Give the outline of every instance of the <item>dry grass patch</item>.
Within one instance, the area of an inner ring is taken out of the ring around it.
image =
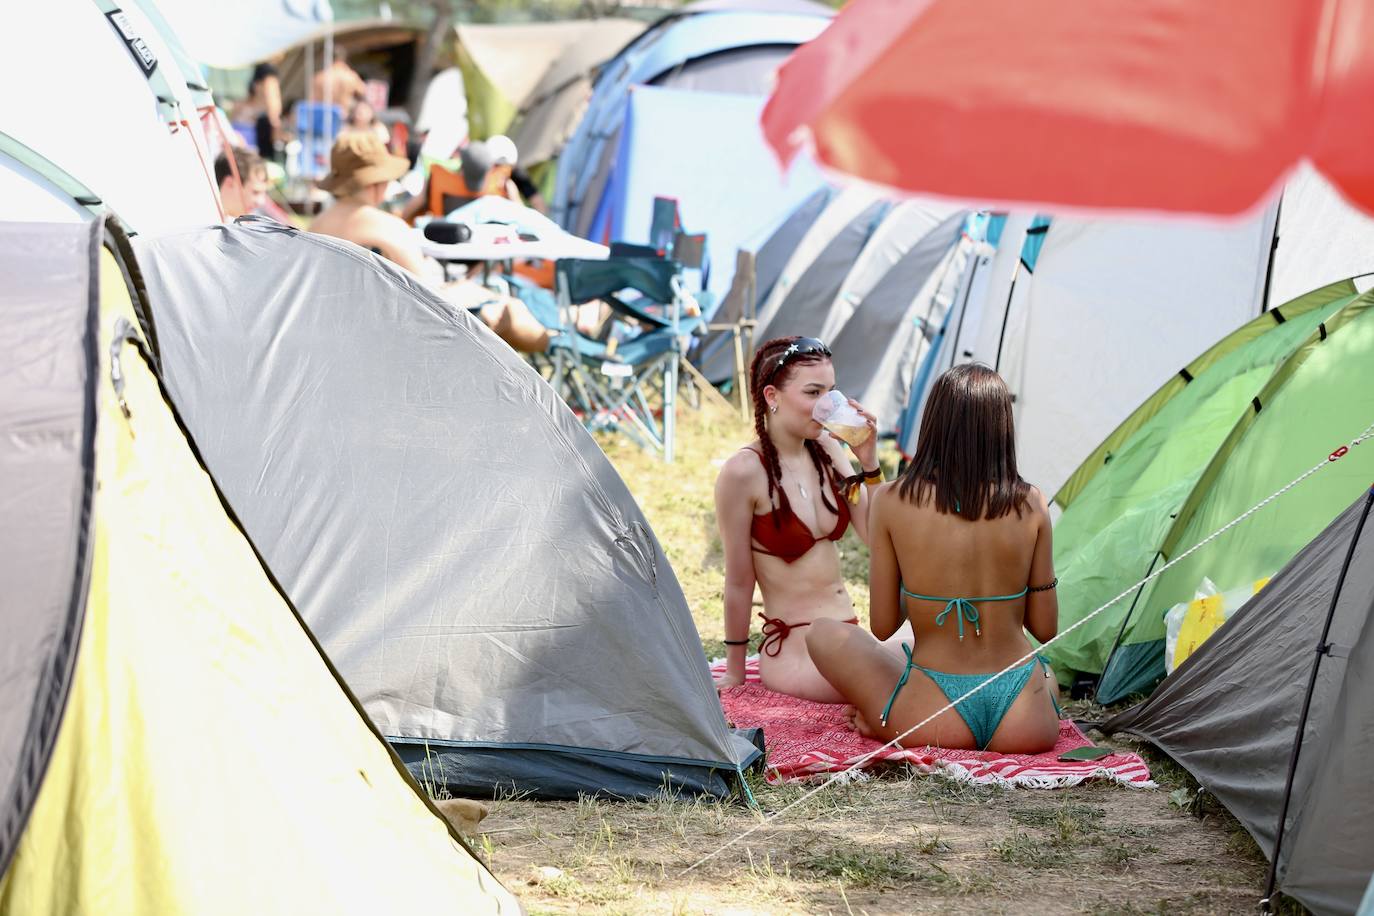
[[[687,867],[759,821],[757,814],[739,805],[702,800],[625,803],[592,799],[555,803],[514,800],[501,803],[484,823],[491,866],[536,912],[559,913],[1020,913],[1156,912],[1221,913],[1251,909],[1263,880],[1263,861],[1228,853],[1229,826],[1217,817],[1198,818],[1169,804],[1166,794],[1096,784],[1060,793],[972,788],[936,778],[891,776],[824,794],[691,872]],[[776,811],[796,797],[799,787],[760,788],[763,809]],[[557,878],[540,880],[540,869],[558,868]]]

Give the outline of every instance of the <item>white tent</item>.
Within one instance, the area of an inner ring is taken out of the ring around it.
[[[115,11],[112,5],[73,0],[50,0],[13,9],[9,23],[15,34],[29,37],[12,43],[0,60],[0,81],[11,88],[0,111],[0,134],[9,139],[5,147],[20,147],[52,164],[89,189],[135,231],[149,232],[218,221],[221,217],[209,148],[199,120],[196,95],[187,85],[167,40],[137,4]],[[20,201],[8,193],[0,194],[0,218],[18,219],[32,216],[19,209],[34,205],[30,195]],[[7,191],[20,184],[0,178]]]
[[[1053,219],[1033,269],[1020,259],[1026,237],[1024,217],[1009,216],[982,288],[954,298],[959,309],[930,378],[954,364],[978,360],[999,370],[1016,398],[1018,461],[1023,476],[1052,496],[1089,453],[1139,404],[1181,367],[1226,334],[1271,306],[1336,280],[1374,270],[1374,221],[1351,209],[1314,171],[1296,172],[1285,188],[1281,201],[1242,221],[1225,223],[1156,219]],[[909,452],[915,441],[906,428],[902,445]]]
[[[1108,433],[1181,365],[1257,313],[1265,275],[1263,254],[1270,242],[1262,219],[1236,227],[1189,224],[1054,220],[1033,273],[1023,274],[1025,296],[1014,295],[1000,360],[989,351],[977,355],[998,365],[1015,395],[1019,467],[1024,477],[1051,495]]]

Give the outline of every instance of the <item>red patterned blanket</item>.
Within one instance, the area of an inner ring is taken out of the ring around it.
[[[769,691],[758,680],[756,659],[749,659],[745,684],[722,692],[721,701],[727,720],[736,727],[762,727],[765,735],[768,781],[773,783],[808,778],[845,770],[881,746],[880,742],[863,737],[847,727],[843,705],[819,703]],[[1117,753],[1092,761],[1061,761],[1057,758],[1067,750],[1092,744],[1071,720],[1063,720],[1055,750],[1037,755],[1028,755],[933,748],[912,749],[886,748],[863,765],[864,771],[904,764],[922,773],[938,773],[963,782],[1034,788],[1058,788],[1076,785],[1090,779],[1107,779],[1132,787],[1154,787],[1147,766],[1137,754]],[[723,662],[712,665],[715,671],[723,672]]]

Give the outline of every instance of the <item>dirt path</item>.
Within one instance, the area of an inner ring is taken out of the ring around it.
[[[1102,784],[1057,791],[1005,790],[960,785],[938,777],[887,777],[831,790],[690,874],[682,869],[756,822],[752,814],[738,805],[667,801],[627,804],[593,801],[544,803],[516,800],[497,802],[477,841],[499,877],[521,896],[532,913],[669,913],[673,914],[852,913],[1054,914],[1231,913],[1252,910],[1263,886],[1264,860],[1236,822],[1213,805],[1200,817],[1171,801],[1171,791],[1186,786],[1186,775],[1154,758],[1161,789],[1137,790]],[[761,790],[760,804],[774,811],[800,794],[794,786]]]

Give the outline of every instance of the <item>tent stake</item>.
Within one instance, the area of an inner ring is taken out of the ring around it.
[[[1265,897],[1260,901],[1262,912],[1272,913],[1272,902],[1276,889],[1278,864],[1294,779],[1310,709],[1311,700],[1323,656],[1329,652],[1328,636],[1341,591],[1354,555],[1361,532],[1374,504],[1374,486],[1371,486],[1362,512],[1337,579],[1313,662],[1298,723],[1285,784],[1282,804],[1276,828],[1275,840],[1268,873]]]

